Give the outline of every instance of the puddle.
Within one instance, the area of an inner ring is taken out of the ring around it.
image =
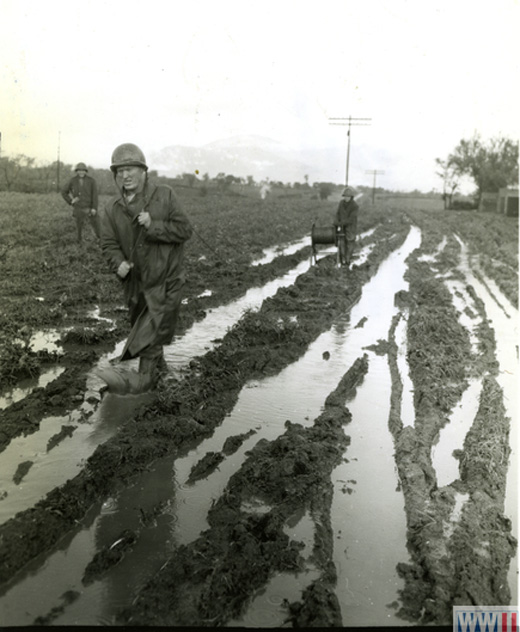
[[[389,405],[391,390],[389,369],[386,357],[370,357],[368,373],[354,401],[346,403],[352,414],[352,421],[344,430],[352,439],[345,455],[349,463],[343,463],[333,472],[334,496],[331,517],[334,534],[334,556],[338,577],[336,593],[340,603],[344,627],[404,625],[388,604],[398,601],[398,590],[404,587],[404,581],[398,577],[396,567],[399,562],[406,562],[409,558],[406,546],[406,521],[403,495],[400,489],[393,456],[393,441],[388,428]]]
[[[46,331],[40,331],[35,333],[31,338],[29,345],[34,352],[45,351],[52,353],[63,354],[62,346],[59,343],[61,336],[61,332],[54,330],[50,330]]]
[[[124,602],[124,595],[132,594],[130,578],[138,573],[149,544],[140,545],[102,580],[86,588],[81,586],[82,566],[91,559],[101,544],[99,535],[108,529],[105,524],[117,524],[119,531],[136,524],[140,505],[159,488],[161,500],[170,503],[165,519],[168,528],[151,536],[158,557],[155,561],[159,568],[166,558],[168,546],[191,542],[207,526],[206,515],[212,501],[220,496],[231,475],[241,466],[246,452],[261,438],[273,439],[282,433],[286,419],[309,426],[320,413],[325,399],[357,357],[363,354],[363,348],[387,336],[393,312],[394,294],[406,285],[402,278],[405,269],[404,261],[410,249],[420,244],[420,232],[413,228],[405,246],[382,264],[378,274],[366,287],[350,318],[346,318],[316,340],[301,359],[273,378],[250,383],[242,391],[234,410],[210,437],[183,459],[165,459],[160,463],[161,479],[157,477],[156,468],[141,475],[133,486],[122,492],[127,501],[120,497],[112,499],[90,525],[84,524],[65,551],[54,552],[38,572],[21,581],[4,597],[10,604],[14,625],[30,623],[38,614],[44,614],[59,602],[60,597],[66,590],[76,590],[82,594],[53,622],[60,625],[77,624],[97,624],[108,621]],[[270,289],[255,289],[235,304],[214,311],[168,349],[168,363],[180,366],[184,359],[190,359],[207,345],[209,334],[218,338],[230,325],[230,312],[236,319],[253,298],[260,303],[266,292],[275,292],[274,284]],[[227,437],[246,432],[251,429],[257,430],[233,455],[226,458],[212,475],[192,485],[186,485],[191,467],[209,451],[220,451]],[[281,585],[283,595],[294,601],[313,576],[276,576],[266,594],[279,599]],[[309,547],[313,536],[313,522],[306,516],[290,530]],[[381,357],[372,370],[374,385],[385,384],[389,398],[390,380],[385,358]],[[260,612],[266,608],[261,599],[255,607],[249,608],[244,621],[267,620]],[[31,594],[46,595],[51,589],[52,595],[31,607],[30,617],[24,613]],[[350,328],[349,321],[358,322],[367,315],[376,320],[367,328]],[[397,512],[403,524],[398,538],[405,542],[404,512],[393,504],[388,510]],[[342,574],[338,583],[342,591],[349,581]],[[342,532],[345,515],[341,514],[336,528]],[[274,617],[273,610],[280,610],[271,604],[269,617]],[[291,283],[289,278],[285,277],[277,283]],[[324,351],[330,352],[330,360],[324,360]],[[388,448],[389,462],[392,463],[392,449]],[[121,404],[127,398],[112,398]],[[388,403],[382,415],[388,417]],[[77,562],[73,553],[80,549]],[[297,268],[302,269],[311,264],[307,262]],[[121,415],[114,404],[114,414]],[[113,543],[118,534],[112,531]],[[370,407],[375,400],[370,396]],[[314,389],[307,388],[310,381]]]
[[[16,387],[3,393],[0,397],[0,410],[4,409],[16,402],[20,401],[26,397],[36,388],[42,388],[46,386],[60,375],[66,368],[59,366],[53,366],[53,367],[42,372],[38,378],[29,378],[18,382]]]
[[[481,318],[475,308],[473,300],[468,293],[463,282],[446,279],[445,284],[452,296],[454,306],[459,312],[459,323],[468,330],[470,337],[470,342],[473,353],[478,353],[478,336],[475,331],[481,322]]]
[[[128,595],[132,594],[164,564],[174,544],[171,527],[176,517],[167,509],[144,527],[142,518],[160,502],[174,499],[175,487],[170,460],[164,459],[154,464],[149,473],[151,485],[145,489],[139,482],[125,489],[116,497],[108,500],[102,506],[94,507],[81,522],[75,532],[67,535],[40,567],[41,561],[35,560],[24,571],[24,580],[8,589],[7,598],[1,598],[2,624],[13,625],[32,625],[38,616],[45,616],[62,601],[61,596],[69,591],[78,592],[78,598],[60,615],[53,618],[52,623],[58,625],[110,625],[113,612],[127,604]],[[131,555],[124,558],[104,579],[85,586],[82,582],[85,569],[98,549],[114,545],[124,528],[140,533]]]
[[[480,394],[482,387],[482,379],[471,381],[469,386],[463,394],[461,399],[452,412],[448,424],[441,429],[438,443],[432,447],[431,457],[433,466],[436,473],[438,487],[443,487],[459,479],[459,461],[453,455],[454,450],[463,450],[464,440],[474,421],[479,405]]]
[[[263,251],[262,257],[251,262],[251,266],[263,265],[269,263],[279,256],[292,255],[305,247],[311,245],[311,240],[310,236],[307,236],[294,242],[265,249]]]
[[[401,410],[400,415],[403,426],[409,426],[414,427],[415,421],[415,411],[413,397],[413,384],[409,372],[409,368],[407,360],[407,314],[401,314],[400,318],[395,330],[395,341],[398,348],[397,355],[397,365],[402,385]]]
[[[433,254],[426,254],[421,256],[416,259],[420,262],[425,262],[434,263],[437,258],[442,252],[447,244],[447,239],[444,235],[442,240],[437,247]]]
[[[122,397],[108,393],[94,410],[86,401],[92,398],[99,401],[99,392],[105,383],[91,371],[87,379],[85,400],[82,406],[63,418],[46,418],[42,420],[38,431],[26,437],[19,437],[10,444],[2,454],[0,465],[0,480],[6,481],[4,487],[9,494],[0,503],[0,523],[6,521],[17,512],[30,507],[55,487],[78,473],[82,462],[92,454],[98,445],[110,438],[139,405],[150,399],[154,395],[128,396]],[[308,270],[310,266],[309,261],[304,261],[282,277],[274,280],[259,288],[252,288],[239,300],[208,312],[205,319],[194,324],[184,336],[177,336],[172,345],[165,347],[165,357],[170,370],[180,372],[196,355],[202,355],[215,346],[216,340],[224,336],[228,330],[243,314],[245,310],[259,307],[264,299],[275,294],[279,288],[293,284],[296,277]],[[47,453],[46,449],[47,441],[60,430],[62,426],[79,419],[83,420],[83,425],[54,449]],[[12,494],[12,477],[20,462],[32,459],[28,455],[33,455],[39,466],[28,473],[23,482],[16,490],[16,494]],[[105,368],[110,365],[110,361],[120,355],[125,343],[123,339],[114,349],[99,360],[97,367]],[[139,361],[133,360],[124,364],[130,368],[137,368]]]
[[[283,626],[288,616],[288,609],[283,606],[284,600],[295,602],[300,599],[302,591],[320,576],[319,570],[313,568],[297,574],[282,573],[273,577],[263,589],[255,596],[246,614],[240,619],[229,621],[224,627],[276,628]]]
[[[61,596],[72,589],[81,594],[52,623],[59,625],[90,625],[111,624],[113,614],[126,605],[127,600],[148,577],[162,567],[172,547],[193,541],[207,527],[206,516],[213,500],[218,499],[232,474],[242,465],[247,453],[261,437],[271,440],[283,433],[286,419],[309,426],[322,410],[324,400],[356,358],[381,339],[386,339],[395,313],[394,294],[408,287],[403,278],[406,256],[420,244],[420,231],[412,229],[405,244],[382,264],[376,276],[365,286],[360,300],[352,309],[351,314],[319,337],[302,358],[272,378],[251,382],[243,389],[233,411],[208,439],[182,459],[164,458],[131,485],[95,511],[47,560],[10,590],[1,603],[6,605],[6,622],[24,626],[62,602]],[[354,418],[344,431],[352,438],[345,455],[348,460],[333,471],[334,494],[331,517],[334,533],[334,561],[338,572],[337,595],[342,610],[343,626],[404,626],[389,603],[396,603],[403,582],[396,574],[396,563],[407,561],[405,507],[393,460],[393,443],[388,428],[391,386],[387,358],[369,351],[369,371],[354,400],[346,403]],[[279,286],[253,290],[236,303],[212,311],[166,351],[170,368],[180,369],[192,357],[206,352],[209,341],[220,338],[247,307],[258,306],[266,295],[271,295]],[[303,589],[319,576],[319,570],[310,568],[301,574],[278,573],[253,600],[242,619],[229,622],[228,627],[280,627],[288,613],[282,606],[283,600],[297,601]],[[141,531],[135,549],[102,579],[84,588],[81,581],[85,567],[99,548],[114,543],[125,527]],[[191,485],[186,485],[192,466],[209,451],[221,451],[227,437],[252,430],[256,431],[208,477]],[[305,544],[304,555],[310,554],[315,526],[307,512],[300,519],[286,526],[286,533]],[[126,398],[105,398],[105,423],[97,422],[96,442],[102,442],[110,431],[110,418],[123,419],[118,407]],[[142,510],[150,510],[154,504],[165,503],[165,510],[146,527],[141,524]],[[253,499],[242,509],[260,514],[270,509]],[[459,498],[446,530],[458,519],[465,498]],[[310,265],[307,261],[293,271],[294,278]],[[441,437],[437,450],[451,441]],[[366,317],[365,327],[354,326]],[[278,284],[292,282],[285,276]],[[40,595],[35,604],[33,595]]]
[[[92,454],[98,445],[111,437],[137,406],[146,401],[149,395],[120,397],[108,393],[94,410],[86,402],[91,398],[99,400],[99,392],[105,383],[92,372],[88,376],[84,403],[81,408],[71,413],[68,417],[81,418],[86,424],[49,453],[43,450],[50,437],[57,433],[66,421],[62,419],[50,418],[41,420],[39,432],[20,438],[3,453],[0,470],[3,480],[10,481],[21,459],[27,461],[27,454],[35,454],[40,466],[26,476],[22,487],[18,488],[16,495],[10,494],[0,504],[0,521],[4,522],[18,511],[30,507],[54,487],[63,483],[78,472],[82,462]],[[195,356],[202,355],[214,347],[246,310],[258,308],[265,299],[275,294],[279,288],[292,285],[297,277],[309,269],[310,261],[303,261],[282,277],[274,280],[261,287],[249,289],[241,299],[209,311],[203,321],[196,322],[183,336],[176,336],[172,345],[165,347],[165,358],[170,370],[180,372]],[[110,361],[121,354],[126,341],[121,341],[112,352],[102,357],[97,366],[103,369],[110,365]],[[139,361],[133,360],[124,364],[130,368],[137,368]],[[44,336],[47,342],[53,338],[53,333]],[[92,414],[89,418],[85,420],[85,414]],[[95,309],[90,315],[98,313]]]
[[[504,403],[507,413],[511,420],[509,440],[511,451],[507,476],[505,504],[505,513],[512,523],[512,534],[518,536],[518,449],[519,445],[518,426],[518,389],[519,367],[517,346],[518,342],[518,329],[519,317],[518,310],[511,304],[492,280],[488,278],[478,269],[482,281],[477,278],[470,267],[467,247],[462,240],[456,236],[461,246],[461,268],[468,280],[484,303],[487,316],[494,331],[496,340],[496,355],[500,368],[497,381],[504,391]],[[509,585],[513,595],[518,595],[518,550],[511,562],[508,575]]]
[[[16,385],[13,389],[6,390],[0,394],[0,410],[4,409],[16,402],[24,398],[33,391],[36,387],[44,387],[62,373],[64,369],[55,366],[43,371],[39,377],[28,378],[18,381]],[[42,351],[46,351],[57,356],[63,355],[63,350],[60,343],[61,333],[56,330],[48,330],[35,332],[31,337],[28,344],[32,352],[36,353]],[[24,343],[21,339],[19,342]]]

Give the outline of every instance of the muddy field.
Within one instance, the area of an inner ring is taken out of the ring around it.
[[[450,625],[453,604],[517,604],[518,220],[494,215],[369,204],[361,198],[360,231],[352,269],[337,268],[334,247],[318,254],[318,265],[311,265],[310,233],[313,222],[330,225],[337,204],[297,196],[263,200],[227,195],[202,197],[184,188],[178,193],[197,231],[187,247],[187,282],[178,336],[166,351],[169,373],[155,393],[123,397],[108,393],[93,371],[118,355],[129,329],[118,281],[108,273],[92,234],[77,247],[73,220],[57,195],[0,194],[0,617],[1,625],[104,625],[293,627]]]

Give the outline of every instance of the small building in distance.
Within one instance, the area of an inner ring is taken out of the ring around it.
[[[481,195],[480,201],[478,209],[479,212],[496,212],[498,203],[498,192],[483,192]]]
[[[518,217],[519,213],[519,188],[507,187],[499,189],[498,193],[497,208],[497,212],[511,217]]]

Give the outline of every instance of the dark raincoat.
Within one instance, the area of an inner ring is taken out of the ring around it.
[[[355,240],[357,232],[357,228],[359,205],[352,199],[348,200],[342,199],[338,206],[334,222],[336,226],[341,226],[345,233],[345,239],[350,240]]]
[[[183,266],[184,252],[184,242],[192,236],[191,224],[182,210],[172,189],[164,185],[155,186],[147,183],[143,192],[138,194],[129,202],[125,202],[123,196],[118,196],[108,204],[101,216],[101,248],[111,270],[116,273],[122,261],[129,261],[133,266],[126,278],[122,281],[126,301],[129,308],[132,329],[122,354],[121,361],[137,356],[148,347],[169,344],[172,340],[181,301],[181,291],[185,281]],[[152,221],[148,230],[137,223],[137,215],[143,210],[149,213]]]
[[[72,199],[79,198],[73,207],[74,211],[84,209],[98,209],[98,194],[96,181],[86,174],[82,179],[77,175],[69,180],[60,190],[63,199],[70,205],[72,205]]]

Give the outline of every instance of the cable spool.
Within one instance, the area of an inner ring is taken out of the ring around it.
[[[319,244],[336,244],[337,240],[336,234],[336,227],[332,225],[330,226],[317,226],[313,225],[311,233],[312,245]]]
[[[311,263],[317,263],[317,254],[316,245],[331,244],[338,246],[338,240],[343,234],[341,231],[340,233],[335,225],[325,226],[317,226],[313,224],[311,232],[312,252],[311,259]],[[338,262],[339,260],[339,248],[338,250]]]

